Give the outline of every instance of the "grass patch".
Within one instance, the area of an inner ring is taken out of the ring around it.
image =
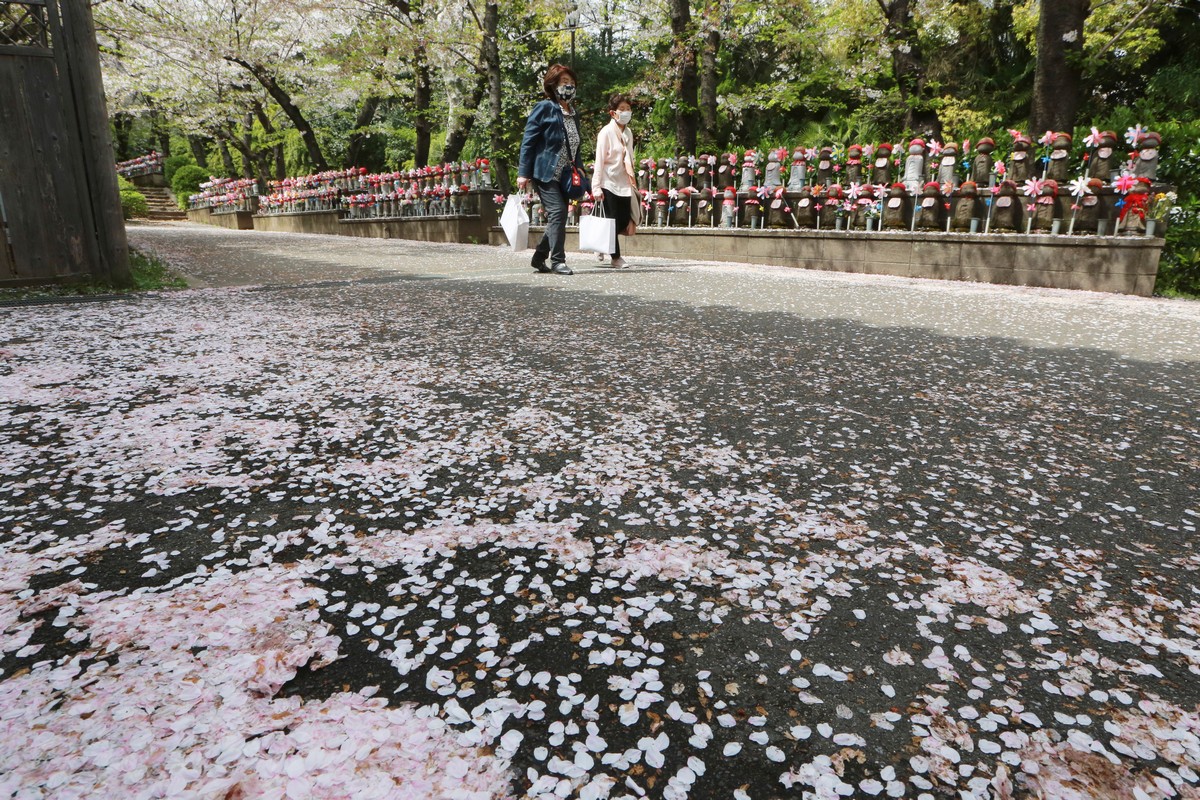
[[[1162,289],[1156,289],[1155,296],[1175,299],[1200,300],[1200,294],[1195,293],[1175,288],[1170,287]]]
[[[13,301],[108,295],[126,295],[140,292],[188,288],[183,278],[173,273],[163,261],[149,254],[130,248],[130,266],[133,283],[133,288],[118,288],[109,283],[91,280],[36,286],[0,288],[0,302]]]

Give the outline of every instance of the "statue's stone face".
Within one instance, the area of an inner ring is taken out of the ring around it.
[[[909,147],[908,151],[910,155],[922,155],[924,152],[924,146],[914,144]]]

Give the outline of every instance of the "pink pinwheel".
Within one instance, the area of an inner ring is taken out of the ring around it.
[[[872,188],[872,193],[875,198],[880,200],[886,197],[888,192],[888,187],[884,184],[875,184]]]
[[[1131,146],[1136,147],[1144,136],[1144,129],[1141,124],[1137,124],[1136,126],[1128,128],[1125,135],[1125,139]]]
[[[1055,135],[1054,131],[1047,130],[1039,140],[1039,143],[1048,146],[1052,145],[1055,139]]]
[[[1002,178],[1006,173],[1007,169],[1003,161],[998,160],[994,163],[993,170],[997,176]]]
[[[1137,183],[1136,177],[1130,174],[1124,174],[1113,180],[1112,186],[1118,191],[1123,194],[1128,193]]]
[[[1023,186],[1023,191],[1026,196],[1035,197],[1040,194],[1045,183],[1042,179],[1036,178],[1031,178],[1026,180]]]
[[[1023,135],[1022,132],[1016,129],[1008,129],[1009,135],[1015,140],[1019,138]]]
[[[930,140],[928,147],[930,157],[937,157],[943,151],[943,146],[941,142],[937,140]]]
[[[852,182],[847,189],[847,196],[851,199],[856,199],[861,196],[863,189],[862,185],[856,182]]]
[[[1085,177],[1080,177],[1073,180],[1069,183],[1069,188],[1070,194],[1076,197],[1081,197],[1092,192]]]
[[[1084,140],[1085,145],[1089,147],[1098,147],[1102,141],[1101,132],[1095,126],[1091,127],[1091,132]]]

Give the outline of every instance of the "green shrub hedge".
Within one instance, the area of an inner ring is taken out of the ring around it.
[[[181,208],[186,208],[188,196],[199,193],[201,184],[209,179],[208,171],[198,166],[192,165],[183,165],[176,170],[171,181],[172,190]]]
[[[122,211],[124,219],[130,219],[136,217],[144,217],[148,215],[148,204],[144,195],[129,180],[119,176],[118,182]]]
[[[180,154],[171,156],[164,161],[164,177],[168,185],[172,185],[173,177],[180,168],[188,165],[195,166],[196,163],[190,154]]]

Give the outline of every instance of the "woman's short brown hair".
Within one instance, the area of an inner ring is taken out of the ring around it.
[[[629,98],[625,95],[621,93],[615,93],[610,96],[608,103],[608,111],[616,111],[622,103],[629,105],[632,109],[632,104]]]
[[[558,101],[555,89],[558,85],[560,78],[565,74],[570,76],[573,81],[578,85],[578,79],[575,72],[570,67],[560,64],[552,64],[546,72],[543,82],[543,86],[545,94],[549,99]]]

